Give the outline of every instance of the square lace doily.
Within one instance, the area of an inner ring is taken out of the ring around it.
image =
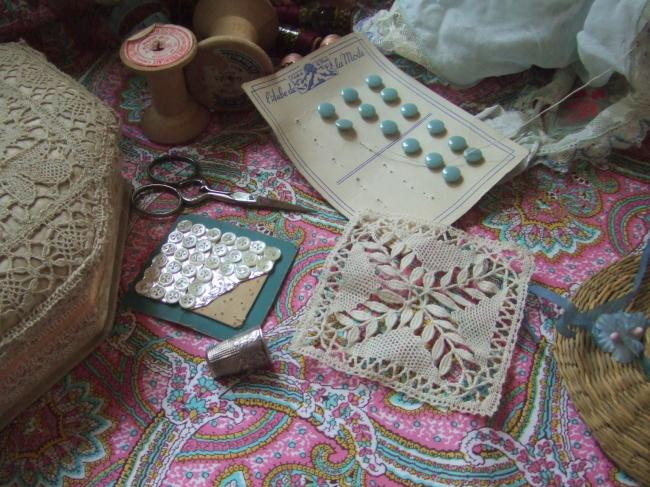
[[[533,257],[520,249],[469,235],[451,227],[409,218],[364,213],[353,218],[327,260],[316,291],[293,340],[292,349],[319,360],[338,370],[376,380],[387,386],[433,405],[475,414],[492,415],[496,410],[520,323],[529,279],[533,269]]]

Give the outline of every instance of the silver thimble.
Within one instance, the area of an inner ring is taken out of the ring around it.
[[[207,351],[206,358],[212,374],[216,378],[269,366],[271,362],[269,352],[260,327],[253,330],[236,336],[222,342]]]

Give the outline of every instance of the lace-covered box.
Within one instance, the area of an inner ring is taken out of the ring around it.
[[[126,186],[116,170],[118,125],[112,111],[71,78],[61,73],[39,53],[22,44],[1,44],[0,49],[0,428],[93,349],[105,336],[112,325],[123,235],[121,222],[126,222]]]

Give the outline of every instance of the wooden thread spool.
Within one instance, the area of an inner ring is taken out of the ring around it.
[[[247,98],[241,87],[242,83],[273,73],[273,63],[264,50],[272,46],[277,35],[278,24],[276,11],[268,0],[200,0],[194,11],[193,23],[194,29],[201,40],[198,45],[198,54],[187,69],[188,88],[197,101],[209,109],[222,111],[239,110],[250,106]]]
[[[281,69],[295,63],[300,60],[303,56],[297,53],[290,53],[282,58],[279,65],[279,69]]]
[[[341,39],[341,36],[340,36],[336,34],[329,34],[324,37],[321,42],[319,48],[322,47],[326,47],[336,42]]]
[[[173,24],[154,24],[124,41],[120,50],[121,60],[126,66],[147,78],[148,86],[151,93],[152,103],[144,112],[140,125],[144,134],[152,141],[165,144],[175,144],[184,142],[192,139],[202,132],[209,122],[209,113],[189,96],[184,80],[182,68],[193,59],[197,51],[196,37],[187,29]]]

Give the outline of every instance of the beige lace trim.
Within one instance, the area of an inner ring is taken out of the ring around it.
[[[108,222],[112,215],[110,188],[115,178],[117,150],[117,121],[111,110],[78,83],[49,64],[42,55],[24,44],[0,44],[0,351],[32,326],[47,318],[50,311],[83,294],[84,286],[91,278],[106,246]]]
[[[434,405],[476,414],[491,415],[497,408],[521,318],[529,279],[533,269],[533,258],[522,250],[472,236],[453,228],[410,218],[365,213],[351,220],[326,263],[317,288],[292,344],[294,350],[317,359],[339,370],[373,379],[408,395]]]

